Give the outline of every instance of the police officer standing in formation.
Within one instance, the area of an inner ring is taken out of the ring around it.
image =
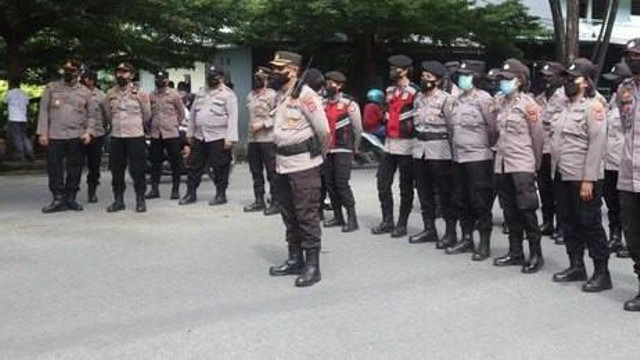
[[[90,91],[78,82],[81,64],[73,59],[63,64],[63,79],[49,83],[46,87],[41,97],[37,130],[39,144],[46,148],[47,171],[49,179],[49,188],[53,196],[53,201],[42,209],[43,214],[67,210],[79,211],[84,209],[76,200],[76,195],[79,190],[84,160],[83,146],[90,143],[94,125],[90,115],[92,103],[92,97]]]
[[[125,186],[125,171],[127,167],[133,180],[136,197],[136,212],[146,212],[145,193],[146,189],[145,170],[146,155],[145,130],[151,117],[151,110],[148,95],[137,88],[132,82],[134,75],[134,67],[128,63],[121,63],[116,70],[116,76],[117,84],[108,91],[102,104],[103,111],[107,120],[111,125],[110,154],[110,164],[112,176],[112,184],[114,196],[114,202],[107,208],[107,212],[117,212],[125,209],[124,196]]]
[[[385,152],[380,162],[377,173],[377,181],[378,195],[381,206],[383,219],[379,225],[371,230],[373,234],[380,234],[391,233],[391,237],[402,237],[407,235],[407,223],[412,207],[414,192],[414,173],[412,159],[413,129],[413,102],[419,89],[410,80],[413,60],[405,55],[393,55],[388,60],[390,67],[390,78],[393,84],[386,89],[386,96],[387,110],[385,115],[386,127]],[[394,227],[392,183],[397,169],[400,173],[400,208],[398,220]]]
[[[620,162],[618,184],[620,192],[620,200],[623,228],[631,256],[634,263],[634,271],[640,280],[640,151],[640,108],[638,104],[640,100],[640,37],[627,42],[625,61],[634,77],[624,81],[619,88],[616,96],[624,135],[624,145]],[[637,296],[624,304],[624,309],[628,311],[640,311],[640,291]]]
[[[273,136],[273,112],[275,108],[276,92],[268,87],[269,68],[259,67],[253,78],[253,88],[246,97],[246,106],[249,111],[248,161],[253,180],[255,202],[245,207],[244,212],[264,211],[265,215],[273,215],[279,213],[274,181],[275,175],[275,146]],[[267,209],[264,197],[265,193],[265,183],[264,174],[265,170],[269,186],[271,198]]]
[[[561,182],[561,191],[559,191],[559,209],[562,213],[565,244],[571,267],[553,275],[554,282],[587,281],[587,274],[583,260],[585,245],[594,262],[594,274],[583,286],[584,292],[598,292],[612,288],[608,265],[609,254],[606,236],[601,220],[601,212],[604,171],[604,157],[607,137],[606,112],[605,105],[597,98],[592,78],[595,72],[595,67],[588,59],[578,58],[565,72],[564,90],[570,102],[557,121],[554,136],[554,148],[552,166],[553,173]]]
[[[494,260],[495,266],[522,266],[522,272],[528,274],[537,272],[543,265],[540,230],[537,219],[538,198],[536,193],[535,174],[541,162],[544,143],[544,131],[540,116],[540,106],[525,92],[530,74],[530,69],[517,59],[507,59],[498,75],[500,91],[504,95],[497,116],[499,135],[494,164],[494,171],[497,177],[497,188],[509,231],[509,253]],[[524,232],[526,232],[530,250],[528,259],[525,263],[523,249]],[[484,257],[489,255],[488,245],[481,240],[477,253]]]
[[[308,86],[298,82],[298,74],[301,62],[301,55],[292,52],[278,51],[270,64],[273,68],[272,79],[272,86],[278,91],[277,104],[274,121],[274,140],[276,147],[277,195],[283,221],[286,228],[286,240],[288,244],[288,260],[281,265],[271,267],[269,271],[271,276],[298,275],[294,284],[300,288],[313,285],[321,280],[319,257],[321,247],[320,206],[321,170],[324,155],[328,150],[331,139],[328,121],[322,106],[321,98]]]
[[[149,96],[152,114],[150,130],[151,143],[150,147],[151,173],[151,189],[146,195],[146,199],[155,199],[160,197],[159,186],[165,150],[172,170],[172,189],[170,199],[177,201],[180,197],[180,182],[183,166],[181,151],[181,141],[179,131],[179,127],[184,120],[185,112],[184,104],[180,95],[176,90],[168,87],[169,77],[167,71],[161,70],[156,73],[155,80],[155,89]]]
[[[416,96],[414,102],[415,115],[413,119],[416,139],[413,144],[413,158],[424,229],[420,233],[410,236],[409,243],[439,242],[439,248],[450,246],[456,242],[456,221],[451,201],[451,197],[453,178],[452,174],[451,125],[451,113],[453,98],[446,92],[442,90],[443,82],[447,74],[446,68],[438,61],[426,61],[422,64],[422,70],[420,84],[420,91]],[[436,211],[436,190],[440,197],[443,215],[446,225],[446,230],[442,239],[438,239],[438,233],[435,225]]]
[[[91,70],[86,70],[81,75],[81,82],[91,93],[92,99],[90,109],[90,117],[93,121],[93,130],[91,142],[84,146],[85,155],[88,172],[87,176],[88,194],[88,203],[94,203],[98,202],[96,191],[99,184],[99,180],[101,176],[101,169],[103,149],[106,131],[105,126],[104,116],[100,105],[104,99],[105,93],[97,87],[97,73]]]
[[[180,205],[195,203],[197,199],[196,191],[200,183],[203,172],[210,167],[213,169],[213,178],[216,189],[216,196],[209,201],[209,205],[214,206],[227,203],[226,190],[228,186],[232,157],[232,147],[238,140],[238,106],[236,94],[224,83],[225,73],[220,66],[212,66],[208,69],[207,78],[208,88],[200,92],[194,101],[189,119],[187,137],[192,149],[191,162],[188,172],[187,187],[187,194],[179,201]]]
[[[553,145],[553,139],[554,127],[563,110],[567,105],[568,100],[563,87],[563,76],[564,68],[560,63],[552,62],[546,62],[540,71],[543,76],[544,91],[536,97],[536,101],[542,106],[541,119],[545,133],[545,137],[542,160],[538,174],[537,180],[542,208],[543,222],[541,226],[541,234],[547,236],[551,236],[559,246],[563,244],[563,232],[561,226],[561,215],[556,210],[556,199],[552,177],[551,168],[551,157]],[[554,216],[557,221],[554,228]]]
[[[609,241],[608,245],[610,252],[617,253],[617,257],[629,258],[628,248],[623,244],[622,233],[622,227],[620,217],[620,203],[619,192],[617,188],[620,161],[624,144],[624,138],[616,96],[617,90],[622,82],[633,76],[626,62],[619,62],[613,67],[610,73],[604,74],[603,77],[611,82],[612,86],[612,96],[609,102],[607,112],[607,140],[605,160],[604,199],[608,209],[609,231]]]
[[[485,260],[489,255],[490,240],[492,228],[493,180],[493,147],[497,139],[496,116],[497,106],[493,98],[486,92],[477,88],[477,84],[481,81],[485,70],[485,62],[476,60],[465,60],[461,63],[458,73],[458,86],[463,92],[454,100],[452,114],[452,136],[454,167],[454,184],[453,200],[462,231],[462,239],[456,244],[445,249],[447,254],[455,254],[474,251],[472,259],[476,261]],[[474,246],[473,232],[476,228],[480,234],[480,240],[477,252]]]
[[[324,161],[323,168],[323,175],[334,214],[334,218],[325,221],[323,226],[328,227],[342,226],[342,232],[351,232],[359,229],[355,207],[355,200],[349,183],[354,152],[358,149],[362,130],[362,118],[358,103],[342,91],[347,80],[344,74],[338,71],[331,71],[324,74],[326,97],[324,101],[324,108],[329,124],[331,138],[330,149]],[[342,210],[343,206],[347,214],[347,222],[345,223]]]

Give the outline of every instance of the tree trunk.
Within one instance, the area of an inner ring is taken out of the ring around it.
[[[552,15],[553,24],[554,28],[554,38],[556,46],[556,61],[562,63],[566,63],[566,35],[565,26],[560,3],[560,0],[549,0],[550,7]]]
[[[367,90],[373,85],[376,77],[375,42],[374,34],[358,34],[353,36],[356,53],[355,60],[355,65],[354,82],[352,82],[353,95],[362,101],[366,95]]]
[[[6,47],[6,55],[7,75],[7,79],[20,81],[22,80],[23,74],[22,63],[20,53],[23,43],[22,39],[18,37],[5,37]]]
[[[606,25],[606,28],[602,42],[598,47],[598,52],[595,63],[597,67],[596,73],[594,79],[597,86],[597,84],[602,71],[608,50],[612,33],[613,28],[617,17],[617,13],[619,5],[619,0],[610,0],[607,14],[605,23],[603,23],[603,29]]]
[[[565,65],[567,65],[574,61],[579,55],[579,0],[567,0],[567,8],[566,53]]]

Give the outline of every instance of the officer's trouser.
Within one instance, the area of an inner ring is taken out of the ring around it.
[[[445,221],[455,220],[455,217],[451,198],[453,187],[453,169],[452,161],[448,160],[436,160],[414,159],[414,171],[416,179],[416,185],[421,207],[422,218],[426,226],[428,222],[433,222],[436,217],[436,192],[438,193],[441,204],[442,214]]]
[[[105,136],[102,136],[93,138],[89,144],[84,146],[84,152],[88,171],[87,176],[87,184],[95,186],[99,185],[99,180],[101,176],[101,169],[104,140]]]
[[[195,140],[192,151],[191,165],[189,168],[187,183],[189,191],[195,191],[199,186],[202,175],[206,169],[210,167],[213,172],[213,181],[218,192],[225,191],[228,186],[229,174],[231,165],[232,155],[230,149],[224,149],[224,139],[220,139],[212,142],[206,142],[199,140]]]
[[[414,194],[414,185],[415,179],[413,165],[413,160],[411,155],[399,155],[384,153],[379,165],[377,172],[377,183],[378,195],[380,203],[384,222],[393,223],[393,201],[392,186],[396,170],[398,168],[400,175],[400,213],[398,225],[406,225],[412,206]]]
[[[264,172],[266,171],[267,180],[270,184],[269,188],[272,202],[276,199],[275,184],[274,185],[275,171],[275,144],[272,142],[252,142],[248,144],[248,159],[250,170],[252,175],[254,194],[256,198],[263,198],[265,193],[265,185]]]
[[[340,211],[342,207],[351,208],[355,207],[355,202],[352,190],[349,183],[351,172],[353,153],[341,152],[339,153],[328,153],[323,164],[322,175],[325,182],[328,194],[334,211]]]
[[[621,219],[625,237],[632,258],[634,262],[634,271],[640,280],[640,193],[636,193],[625,191],[620,191]]]
[[[617,188],[618,176],[618,171],[612,171],[609,170],[605,171],[604,190],[603,196],[608,210],[609,229],[619,229],[621,225],[620,215],[621,209],[619,192]]]
[[[136,195],[143,196],[146,189],[145,171],[146,163],[146,146],[144,137],[125,138],[111,137],[110,144],[110,165],[112,176],[112,187],[115,194],[123,194],[126,188],[125,181],[125,171],[128,166],[130,175],[133,180]]]
[[[159,184],[162,171],[162,165],[165,158],[165,150],[172,170],[172,180],[173,184],[179,184],[183,168],[183,162],[181,152],[181,139],[178,137],[175,138],[167,139],[151,139],[150,151],[151,169],[151,183],[155,185]]]
[[[554,186],[551,171],[551,154],[543,154],[540,168],[537,175],[537,181],[542,207],[543,221],[548,221],[553,222],[556,209],[556,201],[554,195]]]
[[[564,235],[566,250],[570,257],[573,256],[581,258],[584,252],[585,246],[588,248],[590,257],[596,260],[606,260],[609,256],[609,252],[607,244],[606,234],[602,225],[601,207],[602,203],[603,181],[598,181],[594,183],[593,192],[593,197],[590,201],[585,201],[580,198],[581,181],[561,181],[561,190],[555,194],[559,200],[559,210],[562,214]],[[556,178],[561,177],[557,173]]]
[[[535,177],[534,173],[520,172],[515,173],[497,174],[497,187],[501,203],[503,207],[510,238],[522,240],[525,231],[529,240],[539,240],[541,236],[536,211],[539,207],[535,184]]]
[[[491,231],[492,227],[493,180],[493,160],[487,160],[485,161],[480,161],[461,163],[454,163],[454,180],[453,201],[456,213],[456,217],[460,220],[462,230],[466,233],[471,233],[475,228],[480,231]]]
[[[320,249],[321,245],[320,208],[320,200],[321,174],[320,167],[318,166],[307,170],[285,174],[277,174],[275,180],[277,195],[283,221],[286,228],[286,239],[289,244],[300,244],[305,249],[311,249],[315,248]]]
[[[54,196],[63,196],[69,193],[78,191],[80,184],[82,171],[84,164],[84,155],[81,141],[78,137],[74,139],[66,139],[62,140],[54,139],[50,139],[46,152],[47,170],[49,181],[49,188]]]

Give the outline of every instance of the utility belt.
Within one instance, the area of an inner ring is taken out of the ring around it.
[[[292,156],[305,153],[310,153],[312,158],[316,156],[321,155],[322,151],[320,144],[316,136],[314,136],[306,140],[301,143],[291,145],[281,146],[276,147],[276,154],[283,156]]]
[[[425,141],[447,140],[449,139],[449,137],[448,133],[423,132],[416,131],[415,136],[418,140]]]

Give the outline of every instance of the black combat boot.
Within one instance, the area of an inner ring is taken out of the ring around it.
[[[209,201],[209,205],[211,206],[215,206],[225,204],[227,203],[226,192],[226,190],[221,189],[217,189],[215,197]]]
[[[444,249],[448,247],[452,246],[458,241],[457,237],[456,222],[455,220],[446,220],[446,226],[445,233],[441,239],[436,243],[436,249]]]
[[[264,201],[264,197],[262,196],[257,196],[256,195],[255,202],[249,205],[244,207],[243,210],[245,212],[254,212],[263,211],[266,209],[266,205]]]
[[[631,257],[628,246],[623,244],[619,250],[617,251],[616,256],[619,258],[629,258]]]
[[[445,248],[445,253],[451,255],[465,253],[474,251],[473,230],[467,230],[463,229],[462,240],[451,246]]]
[[[355,207],[349,207],[346,209],[347,215],[347,220],[346,224],[342,227],[341,231],[345,233],[347,233],[355,231],[359,229],[359,226],[355,209]]]
[[[554,235],[553,238],[556,245],[564,245],[564,232],[562,228],[561,227],[557,227]]]
[[[280,213],[280,210],[277,204],[277,201],[272,197],[269,203],[269,205],[264,211],[264,215],[267,216],[275,215]]]
[[[541,235],[545,236],[549,236],[553,235],[554,232],[554,228],[553,217],[545,216],[543,214],[543,222],[540,228],[541,234]]]
[[[304,270],[301,275],[296,278],[295,285],[297,287],[306,287],[311,286],[315,284],[321,280],[321,277],[319,261],[319,255],[320,249],[309,249],[305,250],[306,256],[305,265]]]
[[[629,311],[636,312],[640,311],[640,291],[639,291],[637,296],[632,299],[629,300],[624,303],[624,310]]]
[[[622,242],[622,230],[620,227],[612,226],[611,228],[610,226],[609,237],[608,248],[611,253],[615,253],[621,249],[623,247]]]
[[[303,251],[300,244],[288,244],[288,260],[279,266],[271,266],[268,273],[272,276],[299,275],[304,271],[305,267],[305,263],[303,255]]]
[[[63,194],[54,194],[54,198],[50,204],[42,208],[42,212],[45,213],[52,213],[57,212],[64,211],[68,210],[68,207],[67,202]]]
[[[88,202],[91,203],[97,203],[98,201],[97,194],[96,196],[97,189],[97,185],[95,184],[89,184],[88,187]]]
[[[399,217],[398,222],[394,228],[391,233],[391,237],[394,238],[398,238],[403,237],[407,235],[407,226],[408,220],[410,213],[411,210],[401,209]]]
[[[334,217],[323,222],[323,226],[326,228],[335,227],[341,227],[345,224],[341,206],[333,206]]]
[[[156,182],[155,182],[151,184],[151,188],[150,190],[145,196],[146,199],[155,199],[160,198],[159,188],[159,184]]]
[[[544,264],[544,260],[542,255],[541,242],[541,238],[536,238],[532,235],[530,235],[528,240],[529,244],[529,258],[524,264],[522,268],[521,272],[525,274],[532,274],[537,272],[541,269]]]
[[[602,291],[612,289],[612,283],[610,274],[608,268],[608,259],[603,259],[595,260],[594,258],[594,273],[592,277],[583,285],[582,290],[585,292],[593,293]]]
[[[518,234],[510,233],[509,236],[509,250],[507,254],[503,256],[494,259],[494,265],[499,267],[510,266],[522,266],[524,263],[523,244],[523,237],[522,233]]]
[[[435,221],[432,219],[423,219],[424,226],[424,230],[417,234],[413,235],[409,237],[409,243],[414,244],[429,242],[438,242],[438,237],[437,230],[435,225]]]
[[[137,194],[136,197],[136,206],[135,211],[139,213],[142,213],[147,211],[145,196],[144,194]]]
[[[383,234],[390,233],[393,231],[394,227],[393,221],[387,221],[383,220],[379,225],[371,229],[372,234],[377,235]]]
[[[196,190],[194,189],[188,188],[187,192],[183,198],[179,201],[179,205],[186,205],[195,203],[197,200]]]
[[[82,211],[83,209],[82,205],[79,204],[76,200],[77,195],[77,191],[70,191],[67,196],[67,205],[69,209],[69,210],[78,211]]]
[[[490,241],[492,230],[486,230],[480,231],[480,240],[478,246],[476,247],[472,256],[472,261],[483,261],[490,257]]]
[[[172,189],[170,197],[171,200],[179,200],[180,198],[180,182],[179,178],[176,182],[175,179],[172,184]]]
[[[115,212],[125,210],[125,208],[123,192],[116,192],[118,193],[114,193],[114,202],[110,205],[108,206],[107,211],[108,212]]]
[[[570,267],[558,273],[554,274],[552,278],[554,282],[566,282],[587,281],[587,275],[582,255],[569,254]]]

